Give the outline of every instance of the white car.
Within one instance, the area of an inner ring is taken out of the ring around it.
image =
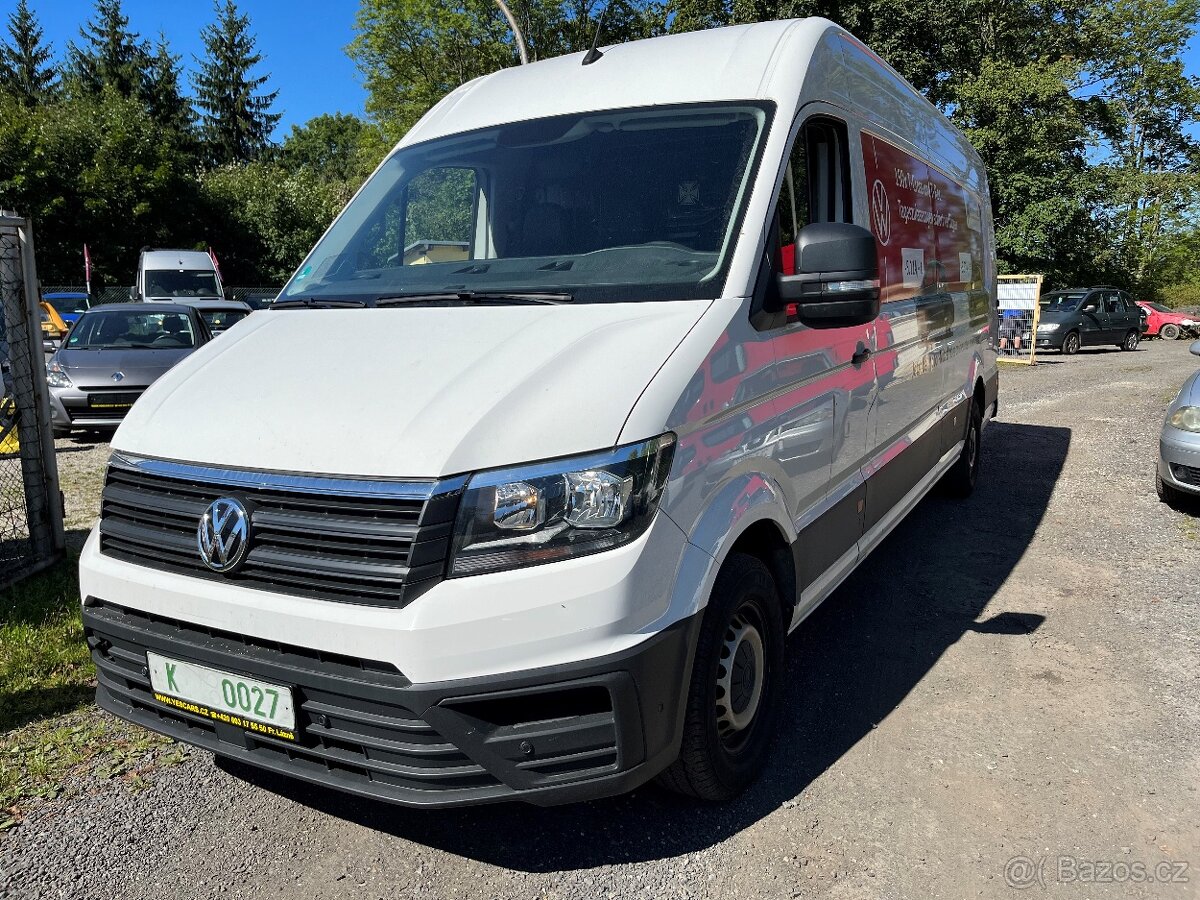
[[[702,799],[731,798],[761,771],[783,686],[785,639],[939,481],[967,495],[979,470],[981,430],[997,408],[994,241],[984,165],[962,134],[856,38],[822,18],[690,33],[612,47],[588,65],[579,54],[494,73],[453,91],[406,135],[324,235],[272,306],[182,362],[146,392],[116,433],[100,519],[79,561],[84,623],[99,674],[98,703],[114,714],[217,753],[310,781],[415,807],[517,799],[547,805],[626,791],[652,778]]]

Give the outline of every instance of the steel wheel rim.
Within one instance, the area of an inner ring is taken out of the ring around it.
[[[1138,342],[1138,335],[1131,333],[1126,337],[1126,346],[1128,350],[1136,349]]]
[[[766,656],[761,631],[744,605],[732,618],[726,629],[718,661],[715,703],[718,735],[725,746],[732,750],[739,749],[745,742],[752,730],[761,701],[766,677]]]

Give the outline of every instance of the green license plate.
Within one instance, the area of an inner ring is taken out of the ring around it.
[[[296,718],[291,688],[162,656],[147,651],[147,659],[154,696],[158,702],[217,721],[269,736],[295,741]]]

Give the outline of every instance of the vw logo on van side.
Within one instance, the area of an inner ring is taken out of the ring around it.
[[[228,574],[242,565],[249,547],[249,513],[241,502],[232,498],[219,498],[212,503],[201,517],[197,533],[199,553],[203,562],[214,571]]]
[[[875,232],[881,245],[887,246],[890,242],[891,236],[891,219],[890,204],[885,186],[881,179],[876,179],[873,184],[871,195],[871,214]]]

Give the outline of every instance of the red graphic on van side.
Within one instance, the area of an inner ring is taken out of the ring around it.
[[[866,130],[861,135],[870,206],[870,226],[878,244],[882,300],[888,302],[934,292],[968,290],[982,283],[982,222],[980,205],[962,186],[934,167]]]

